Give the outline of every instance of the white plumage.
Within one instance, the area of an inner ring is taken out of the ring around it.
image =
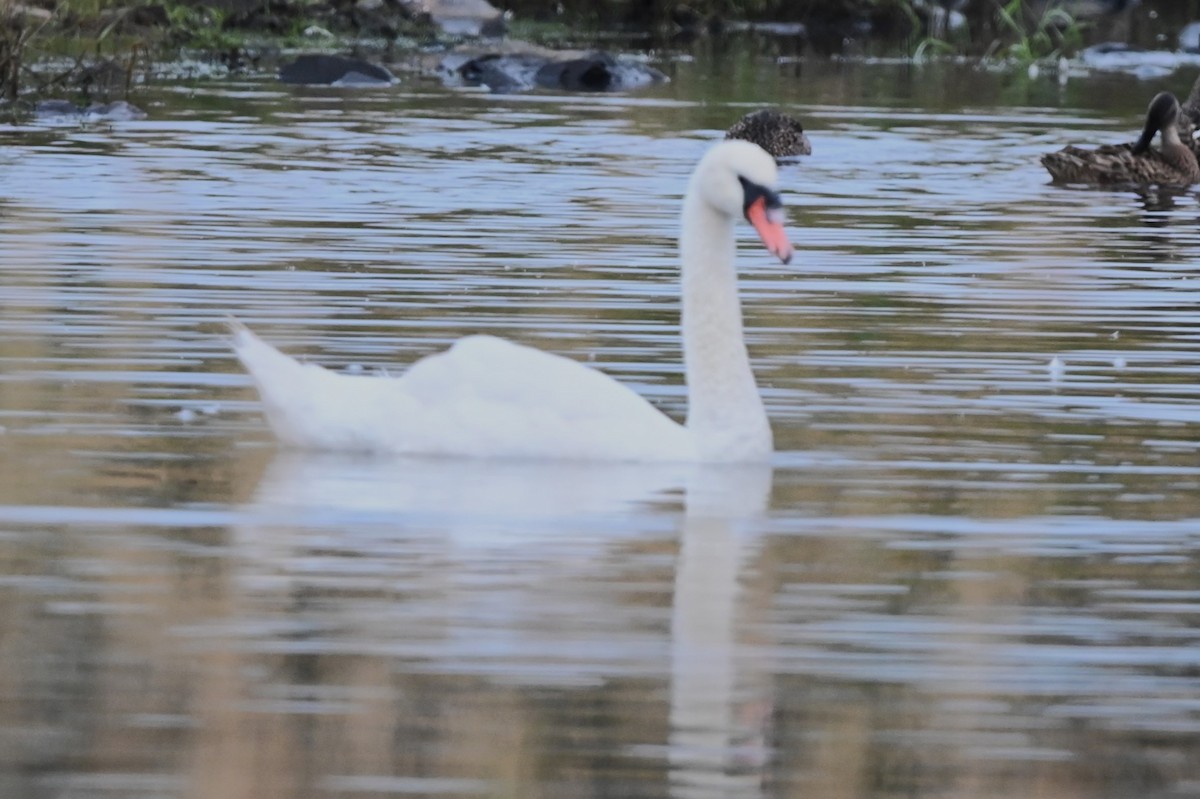
[[[744,142],[724,142],[711,149],[694,171],[685,200],[680,239],[684,272],[683,335],[691,407],[687,427],[670,419],[629,388],[602,373],[576,361],[491,336],[468,336],[443,352],[420,359],[399,377],[340,375],[282,354],[236,321],[231,322],[234,350],[256,383],[270,425],[284,444],[304,449],[489,457],[643,461],[740,461],[765,459],[771,452],[771,433],[744,347],[734,265],[734,222],[748,201],[744,182],[769,190],[775,183],[775,161],[757,146]],[[767,244],[785,261],[791,254],[780,229],[763,232]]]

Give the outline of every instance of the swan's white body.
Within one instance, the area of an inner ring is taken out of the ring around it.
[[[774,160],[754,144],[732,141],[716,145],[702,158],[690,181],[684,203],[680,238],[683,294],[682,323],[689,402],[687,425],[679,425],[621,383],[576,361],[490,336],[467,336],[445,351],[419,360],[399,377],[348,376],[300,363],[267,344],[243,326],[233,322],[235,352],[257,384],[267,418],[278,437],[288,445],[308,449],[464,456],[599,460],[736,462],[768,459],[772,450],[772,434],[745,348],[736,280],[734,223],[750,200],[738,178],[769,191],[777,179]],[[771,249],[786,261],[791,251],[775,218],[772,231],[761,232]]]

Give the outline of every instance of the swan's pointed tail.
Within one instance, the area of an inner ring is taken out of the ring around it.
[[[319,365],[303,364],[266,343],[236,319],[228,318],[227,323],[231,333],[231,344],[236,355],[252,377],[262,402],[264,413],[273,431],[283,442],[296,446],[312,446],[315,440],[313,430],[319,428],[322,420],[313,401],[314,394],[319,393],[319,387],[332,376]]]
[[[383,451],[400,452],[404,447],[404,441],[385,435],[401,419],[410,417],[414,404],[400,386],[401,380],[371,376],[339,375],[316,364],[301,363],[266,343],[238,321],[229,319],[232,349],[250,374],[258,390],[265,416],[276,436],[286,445],[306,449],[368,452]]]
[[[253,379],[265,401],[270,405],[270,398],[266,394],[269,387],[293,384],[296,380],[301,380],[306,367],[262,340],[237,319],[230,317],[226,320],[230,331],[233,350]]]

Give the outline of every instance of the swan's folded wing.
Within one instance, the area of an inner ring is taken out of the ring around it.
[[[523,457],[649,461],[693,460],[696,452],[690,434],[624,385],[575,361],[488,336],[467,337],[449,350],[420,360],[401,377],[339,375],[316,365],[301,363],[270,346],[242,326],[233,323],[235,351],[253,377],[272,428],[284,444],[307,449],[493,457]]]
[[[515,405],[528,409],[538,408],[581,420],[590,417],[656,411],[637,393],[603,373],[571,359],[491,336],[476,335],[459,339],[449,350],[421,359],[410,368],[404,377],[408,392],[422,401],[438,401],[465,394],[475,400]]]
[[[429,414],[430,423],[444,436],[453,425],[463,450],[506,451],[520,456],[577,455],[582,458],[617,457],[626,450],[635,459],[688,459],[691,441],[685,430],[628,387],[600,372],[576,361],[490,336],[470,336],[455,343],[448,351],[419,360],[402,378],[406,390]]]

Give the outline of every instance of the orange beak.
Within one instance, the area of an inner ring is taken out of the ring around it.
[[[793,253],[793,249],[783,225],[783,214],[781,209],[777,208],[767,209],[766,197],[757,197],[746,210],[746,217],[755,229],[768,250],[785,264],[789,263]]]

